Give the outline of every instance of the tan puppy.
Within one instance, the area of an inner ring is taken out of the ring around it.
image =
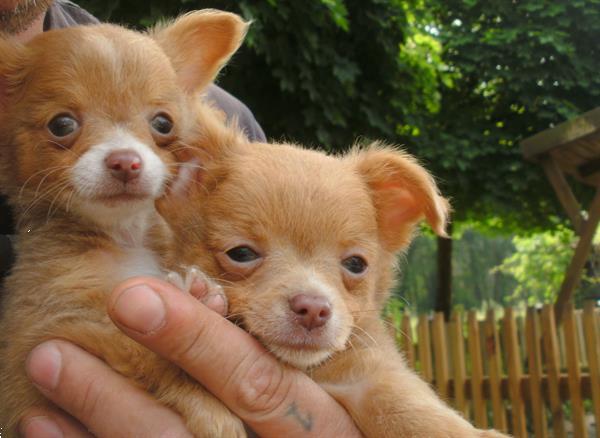
[[[220,133],[214,129],[201,143],[202,149],[220,151],[211,158],[197,155],[204,167],[188,191],[159,202],[159,209],[174,229],[177,240],[171,257],[183,263],[197,265],[224,285],[232,318],[257,338],[282,361],[305,371],[344,406],[366,437],[451,437],[455,438],[503,436],[496,432],[477,430],[440,400],[425,382],[409,370],[380,318],[392,279],[392,269],[398,252],[404,250],[411,240],[415,226],[423,216],[437,234],[443,235],[448,212],[448,204],[440,195],[432,177],[408,154],[377,144],[336,157],[290,145],[274,144],[244,144],[231,137],[219,138]],[[320,415],[316,406],[313,411],[297,416],[304,419]],[[297,415],[292,404],[290,412]]]
[[[110,25],[71,28],[44,33],[23,47],[0,39],[0,80],[6,93],[0,95],[0,187],[9,197],[18,218],[17,262],[5,283],[0,330],[0,423],[3,435],[15,436],[17,421],[28,407],[47,403],[25,376],[25,359],[33,347],[44,340],[57,337],[72,341],[92,352],[183,415],[190,430],[198,436],[243,436],[243,425],[225,407],[175,367],[121,334],[107,317],[105,299],[118,282],[135,275],[163,275],[160,245],[167,241],[166,229],[153,205],[177,170],[176,155],[189,139],[198,137],[192,94],[207,85],[241,42],[247,27],[235,14],[206,11],[187,15],[147,36]]]

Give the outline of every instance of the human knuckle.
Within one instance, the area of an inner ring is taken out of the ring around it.
[[[291,380],[281,365],[278,364],[269,357],[262,355],[238,373],[236,380],[237,401],[240,407],[247,412],[256,415],[267,415],[281,408],[289,397],[291,386]]]

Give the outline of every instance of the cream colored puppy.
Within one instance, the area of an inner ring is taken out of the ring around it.
[[[443,235],[448,213],[448,203],[440,195],[432,177],[409,154],[378,144],[337,157],[287,144],[246,144],[242,138],[213,130],[199,146],[204,151],[219,151],[210,155],[196,154],[195,158],[204,167],[179,194],[159,202],[159,209],[174,229],[176,239],[170,257],[183,263],[198,265],[204,272],[221,281],[228,299],[231,318],[260,340],[267,348],[284,362],[305,371],[344,406],[366,437],[450,437],[454,438],[503,436],[496,432],[478,430],[440,400],[428,385],[409,369],[384,326],[380,314],[388,297],[396,257],[411,241],[416,224],[424,217],[438,235]],[[289,413],[307,424],[320,413],[318,407],[301,416],[292,404]]]

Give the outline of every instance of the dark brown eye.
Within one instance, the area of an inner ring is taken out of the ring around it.
[[[153,118],[150,123],[153,130],[157,133],[161,135],[168,135],[172,132],[173,128],[173,122],[169,116],[163,113],[159,113]]]
[[[342,260],[342,266],[352,274],[361,274],[366,271],[368,265],[365,259],[359,256],[352,256],[345,258],[347,259]]]
[[[62,138],[67,137],[72,134],[78,130],[80,125],[76,119],[71,116],[67,114],[59,114],[50,121],[47,126],[51,134],[57,138]]]
[[[254,261],[260,258],[259,254],[251,248],[247,246],[240,246],[231,249],[226,252],[226,255],[232,260],[238,263],[249,263]]]

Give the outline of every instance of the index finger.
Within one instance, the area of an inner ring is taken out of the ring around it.
[[[309,377],[297,370],[283,365],[267,352],[252,336],[204,306],[192,297],[182,293],[170,285],[157,279],[143,278],[133,278],[123,283],[113,292],[109,301],[109,313],[114,322],[130,337],[178,365],[201,383],[261,436],[360,436],[350,417],[342,407]]]

